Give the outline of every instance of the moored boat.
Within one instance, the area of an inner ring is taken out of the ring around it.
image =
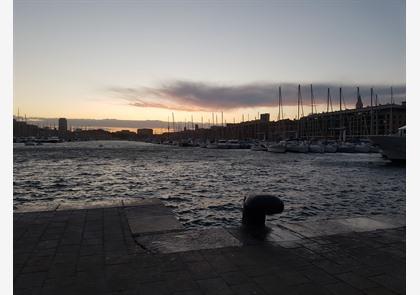
[[[406,161],[406,126],[402,126],[404,127],[399,128],[397,133],[393,135],[373,136],[369,137],[373,144],[379,147],[381,154],[386,158],[392,161]]]
[[[278,153],[285,153],[287,149],[287,146],[285,141],[281,141],[278,143],[272,144],[267,147],[267,151],[269,152]]]
[[[324,145],[325,149],[324,147],[324,152],[327,153],[336,153],[338,149],[338,147],[337,143],[332,141],[333,142],[327,141]]]
[[[370,148],[368,144],[361,142],[363,143],[357,144],[355,146],[355,152],[358,153],[368,153],[370,152]]]
[[[355,151],[355,144],[348,142],[343,142],[338,145],[338,149],[337,152],[344,153],[354,153]]]
[[[288,152],[303,153],[307,153],[309,150],[309,145],[303,141],[291,140],[292,141],[287,141],[286,146],[286,151]]]
[[[322,143],[318,142],[311,142],[309,145],[309,152],[314,153],[324,153],[325,151],[325,147]]]
[[[268,149],[266,144],[261,142],[257,143],[256,143],[251,146],[251,150],[254,151],[267,151],[267,149]]]

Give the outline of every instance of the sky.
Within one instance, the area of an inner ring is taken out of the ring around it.
[[[219,120],[222,111],[227,122],[240,121],[242,116],[254,118],[260,113],[269,112],[274,119],[278,114],[278,86],[282,86],[284,117],[295,118],[297,111],[298,84],[302,84],[302,94],[306,113],[311,112],[309,86],[312,82],[317,111],[324,111],[329,86],[336,109],[338,102],[338,87],[343,87],[343,95],[347,107],[353,107],[356,101],[356,86],[360,86],[364,104],[370,104],[370,86],[378,96],[380,103],[389,102],[390,87],[393,86],[396,102],[405,99],[405,2],[400,0],[332,1],[312,0],[302,1],[112,1],[14,0],[14,113],[30,117],[138,120],[172,120],[172,112],[176,121],[210,119],[217,112]]]

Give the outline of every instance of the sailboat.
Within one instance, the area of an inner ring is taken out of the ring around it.
[[[279,153],[285,153],[287,150],[287,146],[286,141],[280,141],[279,143],[275,143],[268,146],[267,150],[268,152]]]

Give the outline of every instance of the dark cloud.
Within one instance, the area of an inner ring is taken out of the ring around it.
[[[126,100],[130,105],[138,107],[150,107],[176,110],[195,111],[212,111],[231,110],[249,107],[268,107],[277,106],[278,102],[278,86],[281,85],[282,89],[283,104],[286,106],[293,106],[297,104],[298,84],[286,83],[253,83],[238,85],[215,84],[199,82],[183,81],[175,81],[168,83],[164,83],[157,87],[152,88],[150,87],[128,88],[114,87],[110,89],[114,96]],[[336,83],[326,83],[322,84],[313,84],[313,89],[316,105],[322,105],[326,104],[327,98],[327,89],[330,88],[333,104],[338,104],[339,98],[339,87],[342,87],[344,100],[347,106],[351,106],[355,104],[356,100],[356,85],[340,85]],[[378,94],[379,102],[383,104],[390,101],[390,85],[365,85],[360,87],[361,96],[366,105],[370,103],[370,87],[374,87],[374,93]],[[399,102],[405,99],[405,85],[393,85],[394,101]],[[310,105],[310,84],[302,84],[301,88],[303,101],[304,105]]]

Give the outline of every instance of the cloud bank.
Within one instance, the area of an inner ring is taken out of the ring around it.
[[[143,108],[147,107],[164,109],[190,111],[230,111],[241,108],[274,107],[278,105],[278,86],[282,88],[283,106],[293,106],[297,105],[298,83],[278,83],[259,82],[237,85],[215,84],[180,80],[162,84],[156,87],[143,87],[133,88],[113,87],[109,89],[113,96],[124,100],[130,105]],[[330,88],[333,104],[339,104],[339,87],[342,87],[343,98],[347,106],[353,106],[356,101],[356,85],[340,85],[336,83],[313,84],[314,97],[316,105],[325,105],[327,100],[327,89]],[[379,103],[384,104],[390,102],[390,85],[362,85],[360,90],[363,101],[366,105],[370,104],[370,87],[374,87],[374,93],[378,95]],[[400,102],[405,99],[405,85],[393,85],[394,102]],[[301,84],[303,104],[310,105],[310,84]]]

